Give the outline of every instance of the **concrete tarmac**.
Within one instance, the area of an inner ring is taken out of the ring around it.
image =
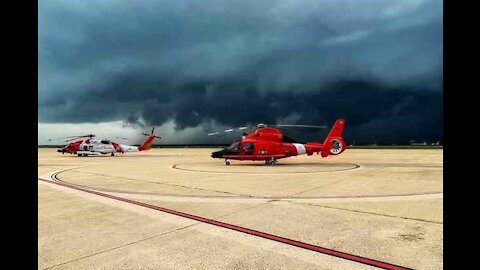
[[[409,268],[420,269],[443,269],[443,149],[387,149],[377,150],[349,149],[339,156],[324,158],[316,155],[295,157],[279,160],[277,166],[265,166],[262,162],[232,161],[230,166],[226,166],[223,160],[212,159],[209,154],[216,149],[159,148],[144,152],[112,156],[84,157],[57,153],[55,149],[38,149],[38,269],[310,269],[372,269],[372,266],[251,235],[85,192],[74,187],[174,210],[350,254]]]

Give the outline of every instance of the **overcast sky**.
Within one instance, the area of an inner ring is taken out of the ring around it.
[[[55,1],[43,0],[38,3],[38,60],[39,122],[38,144],[47,144],[47,139],[83,133],[91,133],[110,138],[131,136],[133,144],[141,141],[140,132],[146,132],[155,124],[162,143],[196,143],[215,142],[204,134],[220,129],[261,122],[330,125],[340,116],[347,119],[345,135],[346,140],[361,142],[405,143],[412,139],[434,141],[443,139],[442,95],[443,89],[443,2],[439,0],[364,0],[360,1],[330,0],[257,0],[235,1],[226,0],[102,1]]]

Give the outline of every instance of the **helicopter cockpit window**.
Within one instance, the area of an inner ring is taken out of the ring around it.
[[[253,151],[254,147],[254,143],[250,142],[251,143],[246,143],[242,145],[242,148],[245,153],[251,153]]]
[[[226,148],[232,152],[237,152],[240,150],[238,149],[240,142],[238,141],[231,144],[231,145]]]

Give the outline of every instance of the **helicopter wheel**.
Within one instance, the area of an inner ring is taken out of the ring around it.
[[[228,161],[225,162],[226,165],[230,165],[230,162]]]
[[[114,156],[114,153],[112,151],[111,156]]]
[[[272,159],[265,161],[269,163],[266,164],[273,166],[276,165],[276,161],[273,157]]]

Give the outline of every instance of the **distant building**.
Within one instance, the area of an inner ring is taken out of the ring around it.
[[[438,141],[435,143],[427,143],[426,141],[419,143],[415,142],[415,140],[410,140],[410,145],[415,146],[428,146],[426,145],[436,146],[440,145],[440,141]]]

